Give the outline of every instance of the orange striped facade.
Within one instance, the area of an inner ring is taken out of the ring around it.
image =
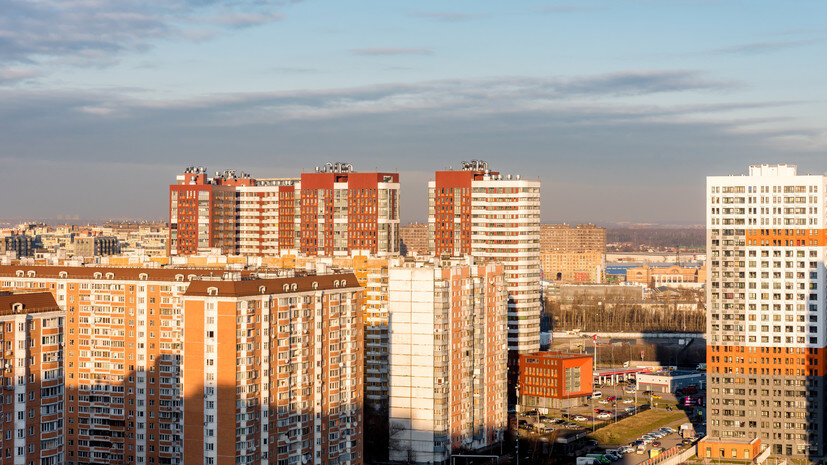
[[[827,372],[827,348],[775,347],[712,346],[707,346],[707,369],[709,373],[774,375],[787,376],[824,376]]]
[[[748,229],[746,232],[746,246],[782,247],[820,247],[827,246],[827,229]]]

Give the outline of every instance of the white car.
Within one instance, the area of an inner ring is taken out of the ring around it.
[[[599,403],[604,404],[608,404],[609,402],[608,400],[604,399],[603,399],[599,401]]]
[[[630,398],[627,398],[623,400],[624,405],[625,404],[631,404],[635,402],[634,399]]]
[[[607,419],[611,418],[611,414],[607,413],[604,412],[597,415],[596,417],[600,419]]]
[[[629,454],[634,453],[635,449],[633,447],[629,446],[623,446],[621,449],[621,451],[625,454]]]
[[[575,419],[573,420],[577,421],[581,421],[579,422],[587,421],[587,418],[586,418],[582,416],[577,416],[573,418]]]

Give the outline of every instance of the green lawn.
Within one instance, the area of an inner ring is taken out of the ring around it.
[[[602,428],[589,435],[601,445],[610,445],[614,446],[623,444],[635,439],[647,433],[677,421],[689,422],[686,414],[682,411],[669,411],[654,409],[645,411]]]

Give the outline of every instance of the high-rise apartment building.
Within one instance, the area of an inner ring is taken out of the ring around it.
[[[438,256],[458,256],[469,255],[480,261],[494,261],[503,263],[508,300],[509,349],[515,353],[539,351],[540,329],[540,181],[523,180],[520,176],[504,175],[489,170],[486,162],[476,160],[464,163],[461,170],[435,172],[435,181],[429,181],[429,250]]]
[[[761,165],[749,167],[749,175],[708,177],[706,191],[707,223],[707,348],[708,443],[758,437],[775,455],[821,457],[825,455],[825,376],[827,368],[825,353],[825,289],[826,201],[827,177],[819,175],[798,175],[795,165]]]
[[[20,293],[0,293],[0,363],[4,367],[0,379],[3,388],[0,395],[0,464],[26,464],[59,465],[65,463],[64,436],[64,393],[63,326],[64,314],[49,292]]]
[[[176,184],[169,187],[169,211],[170,225],[168,250],[171,255],[198,253],[198,249],[217,248],[226,253],[234,251],[236,240],[236,204],[234,180],[223,177],[209,178],[204,167],[192,168],[186,169],[183,175],[177,175]],[[249,184],[251,179],[243,179],[242,183]]]
[[[390,314],[390,460],[415,464],[447,464],[452,454],[459,450],[476,450],[501,442],[507,422],[507,387],[506,297],[502,264],[474,265],[447,262],[443,264],[409,263],[388,270],[388,291]]]
[[[183,313],[183,452],[186,462],[225,465],[240,463],[296,463],[330,465],[357,465],[362,463],[363,345],[360,288],[353,273],[237,281],[192,281],[184,296]]]
[[[218,248],[225,253],[232,252],[257,255],[277,255],[289,251],[312,255],[348,255],[354,251],[362,251],[381,256],[397,255],[399,251],[399,173],[357,173],[349,163],[328,164],[312,173],[302,173],[300,178],[266,179],[256,180],[245,174],[238,175],[230,171],[208,178],[203,168],[188,168],[170,188],[170,255],[195,254],[199,249]]]
[[[198,463],[234,464],[236,452],[258,462],[264,455],[294,462],[312,456],[312,464],[360,463],[361,413],[351,414],[360,407],[363,394],[362,351],[361,289],[352,273],[295,278],[284,272],[285,278],[254,279],[249,272],[235,272],[222,269],[80,267],[0,265],[0,291],[49,291],[64,311],[64,346],[66,414],[64,462],[71,465],[100,464],[188,464],[195,442],[205,447]],[[310,438],[311,430],[327,436],[327,442]],[[240,410],[228,410],[230,402]]]

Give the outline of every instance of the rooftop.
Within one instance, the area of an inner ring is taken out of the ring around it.
[[[267,279],[252,279],[240,281],[206,281],[197,280],[190,283],[184,296],[200,296],[215,295],[219,297],[244,297],[258,295],[287,294],[309,292],[316,290],[348,289],[361,288],[354,273],[339,273],[337,274],[313,275],[308,276]]]
[[[51,293],[47,292],[37,292],[35,293],[24,293],[6,294],[0,295],[0,316],[6,316],[19,313],[26,314],[40,313],[56,311],[62,311]]]

